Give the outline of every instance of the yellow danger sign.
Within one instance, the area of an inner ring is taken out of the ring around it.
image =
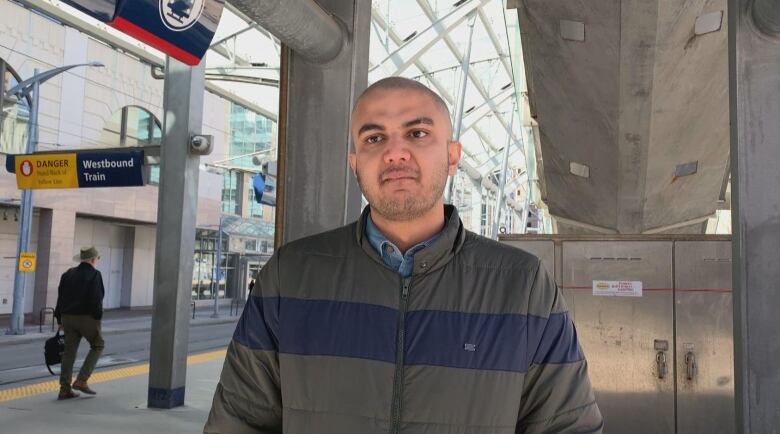
[[[63,154],[20,155],[15,158],[17,185],[19,189],[26,189],[79,188],[78,178],[77,153],[61,153]]]
[[[36,254],[33,252],[22,252],[19,259],[19,272],[34,272],[36,264]]]

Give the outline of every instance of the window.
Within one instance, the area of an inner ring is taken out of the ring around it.
[[[31,102],[29,97],[25,97],[20,99],[14,96],[9,98],[5,97],[5,92],[15,86],[20,82],[20,77],[4,60],[0,59],[0,75],[3,79],[0,95],[0,99],[2,110],[0,114],[0,153],[13,154],[21,154],[26,152],[28,130]]]
[[[264,205],[256,202],[255,198],[254,189],[249,192],[248,200],[250,205],[250,217],[262,218],[264,210]],[[251,183],[250,186],[251,189]]]
[[[133,147],[156,146],[161,145],[162,134],[161,123],[152,113],[142,107],[134,106],[126,106],[114,113],[111,118],[105,123],[101,137],[101,142],[107,147]],[[152,166],[149,173],[149,184],[159,185],[159,166]]]
[[[105,123],[100,141],[108,147],[126,146],[130,147],[157,146],[161,145],[162,131],[160,121],[150,112],[143,108],[135,106],[126,106],[114,113],[111,118]]]
[[[245,243],[245,250],[248,251],[252,252],[257,251],[257,240],[246,240]]]
[[[222,203],[222,212],[228,214],[238,214],[239,209],[238,208],[239,203],[238,200],[238,173],[231,171],[227,171],[223,176]]]
[[[262,151],[269,150],[273,147],[274,131],[274,122],[265,117],[236,104],[231,104],[229,151],[229,156],[233,157],[246,156],[231,160],[231,164],[241,167],[251,169],[256,168],[253,158],[253,154]]]

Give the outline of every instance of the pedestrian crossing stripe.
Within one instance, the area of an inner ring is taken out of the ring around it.
[[[46,393],[51,393],[58,392],[60,388],[59,380],[52,380],[41,382],[13,388],[0,390],[0,402],[2,402],[24,398]],[[99,371],[94,373],[89,380],[89,385],[134,376],[149,374],[149,363],[144,363],[130,366]],[[224,358],[226,353],[225,349],[192,355],[187,357],[187,365],[200,363],[217,359]]]

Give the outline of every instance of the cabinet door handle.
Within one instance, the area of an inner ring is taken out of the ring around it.
[[[667,365],[666,356],[664,351],[658,351],[656,355],[656,359],[658,375],[658,379],[664,379],[667,373]]]
[[[686,374],[688,380],[692,380],[695,378],[697,371],[697,367],[696,363],[695,354],[691,351],[685,354]]]

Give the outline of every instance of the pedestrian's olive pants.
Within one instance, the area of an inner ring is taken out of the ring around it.
[[[76,379],[82,381],[87,381],[91,375],[95,367],[99,357],[104,347],[104,342],[101,332],[101,323],[90,315],[69,315],[63,314],[61,319],[65,335],[65,348],[62,360],[60,382],[61,390],[66,391],[71,391],[71,384],[73,367],[81,339],[84,338],[90,343],[90,350],[83,364]]]

